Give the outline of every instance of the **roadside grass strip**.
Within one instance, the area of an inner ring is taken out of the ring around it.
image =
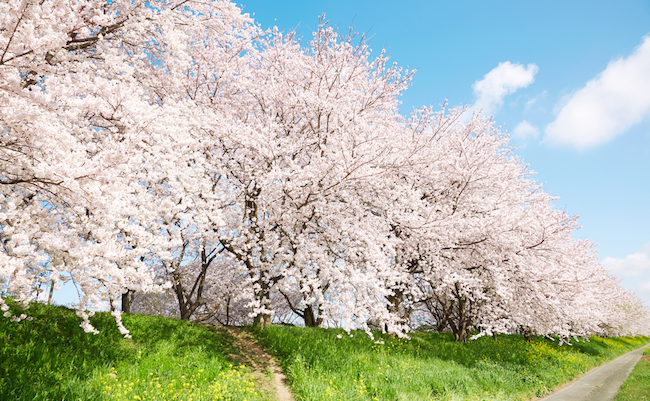
[[[165,400],[213,400],[250,401],[271,399],[251,375],[248,368],[236,366],[227,355],[240,353],[233,346],[233,337],[225,330],[177,320],[150,316],[124,314],[123,319],[125,326],[131,330],[132,339],[124,339],[118,331],[112,317],[107,313],[96,313],[90,320],[101,332],[96,335],[84,333],[79,324],[81,320],[73,311],[63,307],[32,304],[28,311],[34,320],[13,323],[6,319],[0,319],[0,399],[5,400]]]
[[[464,344],[455,342],[449,333],[414,333],[406,340],[375,333],[374,341],[362,332],[351,332],[351,336],[339,329],[316,329],[274,326],[266,330],[254,333],[266,347],[283,361],[285,370],[297,400],[508,400],[526,400],[546,395],[555,388],[620,355],[637,348],[650,341],[648,337],[624,338],[591,338],[589,342],[573,341],[571,345],[558,346],[558,342],[539,337],[528,343],[519,335],[499,336],[496,341],[489,336]]]
[[[643,356],[623,384],[620,391],[616,396],[615,401],[650,401],[650,348],[645,348],[643,354]]]

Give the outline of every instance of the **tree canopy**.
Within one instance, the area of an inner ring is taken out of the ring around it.
[[[340,34],[322,18],[308,44],[275,29],[265,31],[228,0],[198,1],[3,0],[0,6],[0,274],[2,290],[27,306],[45,283],[72,279],[81,297],[77,306],[84,330],[93,331],[87,315],[108,301],[122,333],[119,300],[126,294],[151,294],[140,307],[176,312],[181,319],[217,319],[228,324],[249,319],[264,327],[285,312],[299,317],[306,326],[337,325],[347,328],[378,329],[400,334],[424,325],[453,332],[458,341],[466,341],[473,329],[485,334],[518,332],[566,337],[648,333],[648,310],[599,264],[591,242],[572,238],[578,219],[559,210],[508,145],[508,137],[490,118],[476,113],[465,123],[462,108],[422,108],[405,117],[399,110],[399,96],[410,84],[413,73],[390,63],[385,51],[374,56],[364,35]],[[13,313],[0,297],[4,317],[21,321],[26,315]]]

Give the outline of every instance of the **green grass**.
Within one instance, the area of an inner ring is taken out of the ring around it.
[[[125,339],[119,334],[112,317],[107,313],[97,313],[90,320],[100,331],[99,335],[86,334],[79,326],[81,319],[66,307],[33,304],[28,311],[34,320],[14,323],[4,318],[0,318],[0,400],[234,400],[262,400],[271,399],[259,387],[246,368],[235,367],[227,355],[240,353],[233,346],[233,339],[227,331],[171,319],[127,314],[123,317],[124,323],[131,331],[132,339]]]
[[[650,360],[641,359],[622,386],[620,391],[614,401],[650,401]],[[645,348],[643,354],[645,356],[650,356],[650,348]]]
[[[311,329],[274,326],[265,331],[253,333],[283,364],[297,400],[523,400],[542,395],[596,366],[649,342],[650,338],[593,338],[590,342],[558,347],[556,342],[537,337],[532,343],[526,343],[521,336],[499,336],[497,341],[487,337],[464,344],[454,343],[450,334],[416,333],[408,340],[377,334],[373,341],[364,332],[353,332],[353,338],[336,329]],[[70,309],[33,304],[29,311],[34,320],[15,323],[0,318],[0,400],[246,400],[270,400],[274,397],[265,391],[272,375],[256,374],[254,379],[247,367],[238,367],[228,355],[241,353],[234,345],[234,338],[225,330],[164,318],[126,314],[124,324],[131,330],[132,340],[121,337],[109,313],[99,313],[90,319],[101,332],[97,335],[87,334],[79,327],[80,319]]]
[[[650,338],[592,338],[590,342],[574,342],[573,346],[558,346],[556,342],[538,337],[531,343],[525,342],[522,336],[499,336],[497,342],[488,336],[465,344],[453,342],[451,334],[416,333],[408,340],[377,334],[374,342],[361,332],[353,332],[352,339],[339,329],[309,329],[289,327],[273,327],[255,335],[282,360],[297,400],[523,400],[545,395],[556,387],[615,357],[649,342]]]

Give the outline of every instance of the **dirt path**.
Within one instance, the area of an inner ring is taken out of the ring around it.
[[[239,328],[229,326],[228,331],[236,338],[237,346],[243,355],[237,355],[233,354],[229,355],[235,361],[251,367],[253,376],[262,383],[269,384],[268,374],[271,373],[270,385],[274,388],[264,388],[268,391],[274,391],[278,401],[294,401],[290,391],[286,383],[286,377],[280,368],[278,364],[271,355],[264,351],[262,347],[258,345],[249,333]]]

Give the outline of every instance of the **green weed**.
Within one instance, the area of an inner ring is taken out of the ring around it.
[[[554,388],[619,355],[647,343],[650,338],[624,338],[610,339],[592,338],[590,342],[574,342],[572,346],[558,346],[557,342],[538,337],[528,344],[521,335],[499,336],[496,340],[486,337],[463,344],[454,342],[451,334],[419,333],[411,335],[411,340],[394,338],[376,332],[374,341],[362,332],[352,332],[352,338],[341,330],[285,327],[272,327],[255,335],[282,360],[297,399],[303,400],[523,400],[545,395]]]
[[[499,336],[496,341],[486,336],[466,344],[454,343],[451,334],[415,333],[407,340],[376,333],[374,341],[362,332],[353,332],[351,337],[341,330],[273,326],[254,335],[282,362],[297,400],[523,400],[546,394],[554,388],[619,355],[649,342],[650,338],[592,338],[590,342],[574,342],[572,346],[558,346],[557,342],[539,337],[529,344],[520,336]],[[35,319],[16,323],[0,318],[0,399],[23,400],[196,400],[217,400],[248,401],[272,399],[257,380],[271,380],[270,370],[255,380],[247,368],[236,366],[228,355],[241,353],[234,346],[235,340],[226,330],[158,317],[125,314],[123,320],[131,332],[132,340],[121,337],[109,313],[98,313],[90,319],[100,331],[98,335],[87,334],[79,327],[80,319],[70,309],[33,304],[29,312]]]
[[[86,334],[79,326],[80,320],[73,311],[64,307],[33,304],[28,311],[34,320],[15,323],[0,318],[0,399],[7,400],[192,400],[267,400],[269,395],[261,391],[246,368],[234,366],[227,355],[240,353],[233,346],[234,340],[227,331],[176,320],[157,317],[125,314],[123,318],[125,324],[131,331],[132,339],[125,339],[119,333],[109,313],[98,313],[90,320],[100,331],[98,335]]]
[[[641,359],[630,374],[626,381],[623,384],[620,391],[616,396],[615,401],[650,401],[650,361],[647,357]],[[644,355],[650,355],[650,349],[646,348],[644,351]]]

